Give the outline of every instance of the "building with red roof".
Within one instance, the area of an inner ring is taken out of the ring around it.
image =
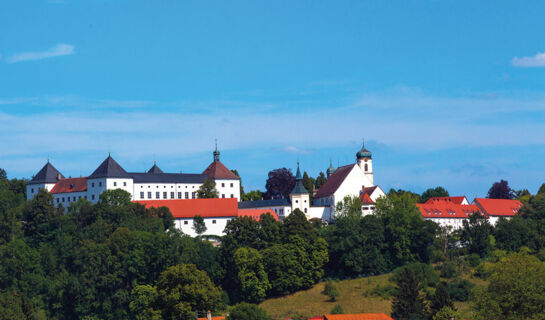
[[[194,217],[198,215],[203,218],[207,230],[202,235],[222,236],[227,222],[234,218],[241,217],[248,217],[259,221],[262,214],[271,214],[275,220],[279,220],[277,214],[273,211],[269,209],[239,209],[237,199],[229,198],[212,198],[210,199],[192,199],[170,200],[152,200],[134,201],[143,205],[147,208],[156,207],[154,208],[166,207],[170,210],[175,220],[175,227],[182,231],[182,232],[191,236],[198,236],[193,227]]]
[[[522,204],[519,200],[503,199],[474,198],[473,204],[477,206],[484,214],[490,218],[491,225],[492,223],[494,226],[500,217],[510,218],[517,214],[519,210],[522,206]]]
[[[435,222],[441,226],[445,227],[449,227],[453,230],[462,228],[464,220],[469,218],[474,213],[482,213],[478,206],[466,204],[461,204],[468,200],[464,197],[439,197],[430,199],[425,203],[417,205],[423,218]]]
[[[394,319],[387,315],[383,313],[361,313],[359,314],[335,314],[337,315],[328,314],[324,315],[323,318],[325,320],[394,320]]]
[[[62,203],[68,204],[76,201],[82,198],[87,199],[87,177],[82,177],[78,178],[68,178],[59,180],[49,192],[53,195],[54,203],[58,205]]]

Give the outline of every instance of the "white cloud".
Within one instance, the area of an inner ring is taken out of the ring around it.
[[[540,53],[538,52],[535,56],[518,58],[519,57],[514,57],[512,60],[512,65],[516,67],[545,67],[545,51],[544,53]]]
[[[7,58],[6,61],[9,63],[14,63],[26,61],[46,59],[55,57],[60,56],[70,55],[74,54],[75,47],[73,45],[65,44],[59,44],[45,51],[37,52],[26,52],[15,54]]]

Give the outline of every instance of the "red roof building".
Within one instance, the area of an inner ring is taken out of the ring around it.
[[[327,314],[323,316],[323,320],[394,320],[394,319],[387,315],[383,313],[363,313],[359,314],[339,314],[335,315]]]
[[[204,218],[234,217],[238,217],[238,204],[237,199],[231,198],[214,198],[210,199],[189,199],[167,200],[146,200],[134,201],[143,205],[147,208],[154,207],[168,207],[175,219],[191,219],[198,215]]]
[[[460,197],[454,197],[456,201],[452,201],[449,197],[442,197],[438,198],[434,198],[430,199],[425,203],[417,205],[423,218],[434,222],[440,225],[440,226],[449,227],[453,229],[459,229],[463,227],[463,220],[467,219],[474,213],[482,213],[478,206],[474,205],[467,205],[461,204]]]
[[[519,210],[522,206],[522,204],[519,200],[503,199],[475,198],[473,203],[481,209],[487,216],[492,217],[511,217],[517,214]]]
[[[62,179],[57,182],[50,192],[53,194],[65,193],[80,192],[87,192],[87,177],[82,177],[80,178],[72,178]]]
[[[457,196],[455,197],[434,197],[427,200],[426,203],[427,203],[448,202],[461,205],[469,205],[469,203],[466,197],[464,196]]]
[[[203,174],[207,175],[210,179],[223,179],[240,180],[240,178],[228,169],[223,163],[218,160],[217,161],[213,161],[203,172]]]
[[[238,212],[238,217],[249,217],[255,220],[259,221],[262,214],[264,214],[268,213],[272,215],[275,220],[279,221],[278,215],[271,209],[239,209]]]

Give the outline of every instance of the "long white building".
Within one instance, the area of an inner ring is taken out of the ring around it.
[[[197,191],[207,178],[214,180],[220,198],[233,198],[240,199],[240,178],[229,170],[220,160],[220,152],[216,149],[213,153],[213,161],[201,174],[181,173],[164,173],[155,163],[149,171],[144,173],[128,172],[124,169],[109,155],[89,177],[71,178],[66,178],[48,161],[44,167],[39,171],[27,185],[27,198],[29,199],[35,196],[40,189],[45,189],[53,194],[55,204],[66,206],[82,197],[93,203],[97,202],[101,193],[107,190],[121,189],[130,193],[133,201],[148,200],[195,199]]]

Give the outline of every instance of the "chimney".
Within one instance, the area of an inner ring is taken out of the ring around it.
[[[59,173],[57,173],[57,180],[61,180],[61,174]]]
[[[207,312],[207,320],[211,320],[212,319],[211,312],[209,309]]]

